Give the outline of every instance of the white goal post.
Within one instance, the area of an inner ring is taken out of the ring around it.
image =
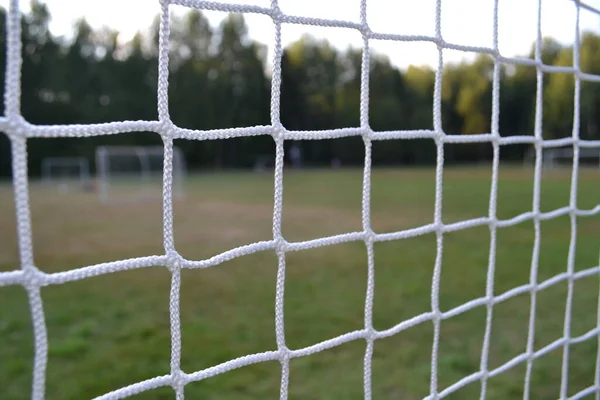
[[[96,149],[96,173],[99,197],[104,202],[137,201],[152,198],[162,198],[162,184],[164,164],[164,148],[160,146],[101,146]],[[186,174],[186,162],[182,151],[176,147],[172,148],[172,177],[173,197],[180,199],[184,197],[184,181]]]
[[[47,157],[42,160],[41,171],[41,176],[42,182],[46,185],[58,185],[62,190],[72,186],[77,186],[81,188],[85,187],[90,181],[90,169],[88,159],[84,157]]]

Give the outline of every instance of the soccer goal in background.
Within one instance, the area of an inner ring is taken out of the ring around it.
[[[576,155],[572,148],[566,147],[561,147],[557,148],[546,148],[542,150],[542,163],[544,167],[551,169],[563,167],[572,167],[574,158],[577,157],[577,161],[580,167],[600,169],[600,149],[596,148],[580,148],[577,155]],[[533,166],[535,162],[535,150],[531,149],[526,155],[524,163],[528,166]]]
[[[141,201],[162,198],[162,185],[164,162],[164,148],[160,146],[101,146],[96,149],[96,173],[99,197],[104,202]],[[186,174],[186,164],[184,155],[179,148],[173,147],[172,157],[173,173],[173,198],[181,199],[184,195],[184,181]]]
[[[90,171],[88,159],[83,157],[50,157],[43,159],[41,168],[42,178],[42,183],[48,186],[57,186],[60,191],[66,191],[72,188],[83,189],[90,183]]]

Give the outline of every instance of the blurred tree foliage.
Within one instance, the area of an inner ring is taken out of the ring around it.
[[[124,120],[157,120],[158,17],[147,32],[140,32],[126,44],[118,41],[119,33],[107,28],[95,30],[82,18],[75,25],[71,40],[53,36],[49,29],[50,10],[38,0],[33,0],[30,13],[22,17],[23,64],[22,77],[22,115],[34,124],[85,124]],[[178,126],[193,129],[210,129],[271,124],[271,57],[266,46],[250,39],[243,15],[230,14],[215,28],[200,11],[192,10],[184,15],[173,15],[169,47],[169,110],[171,118]],[[360,126],[362,50],[351,48],[339,50],[327,42],[307,35],[285,49],[282,57],[280,121],[289,130],[319,130]],[[536,67],[520,65],[495,64],[489,55],[479,55],[474,61],[446,65],[441,76],[441,104],[442,128],[448,134],[479,134],[491,131],[492,96],[494,71],[498,67],[500,116],[499,130],[502,135],[533,135],[538,81]],[[384,55],[372,54],[369,72],[368,124],[374,131],[393,130],[433,129],[435,71],[428,67],[412,66],[405,70],[397,69]],[[251,167],[259,157],[274,156],[274,142],[268,135],[224,140],[200,141],[176,141],[185,153],[190,168],[232,168]],[[575,81],[573,74],[541,74],[544,138],[570,137],[573,127]],[[83,155],[93,159],[95,147],[101,144],[161,144],[158,135],[150,133],[131,133],[82,139],[33,139],[28,141],[29,165],[32,174],[39,173],[41,159],[46,156]],[[428,164],[435,162],[435,147],[431,139],[378,141],[373,144],[373,163],[377,165],[405,165]],[[360,136],[340,139],[301,142],[306,165],[328,165],[335,157],[345,165],[361,165],[364,158],[364,146]],[[580,137],[600,140],[599,127],[600,91],[590,82],[580,82]],[[584,33],[579,51],[579,65],[584,73],[600,74],[600,36]],[[491,146],[487,144],[450,145],[445,158],[448,163],[485,161],[491,157]],[[573,65],[573,48],[546,37],[540,55],[547,65],[568,66]],[[10,143],[5,135],[0,135],[0,177],[10,176]],[[5,76],[6,10],[0,8],[0,68]],[[521,160],[528,145],[503,147],[501,155],[504,159]],[[532,47],[529,57],[534,57],[536,49]]]

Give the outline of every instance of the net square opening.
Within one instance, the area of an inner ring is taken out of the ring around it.
[[[561,383],[562,355],[562,347],[558,347],[534,359],[532,365],[530,378],[523,390],[529,393],[530,398],[555,398],[560,392]],[[550,342],[536,346],[535,351],[539,350]],[[552,339],[557,339],[561,336],[556,336]]]
[[[522,398],[524,395],[524,385],[527,368],[526,362],[522,362],[492,377],[489,377],[487,381],[487,396],[492,398],[496,396],[500,398]]]
[[[490,180],[492,176],[493,146],[490,141],[482,137],[481,138],[476,135],[463,134],[466,140],[473,142],[461,143],[456,143],[452,141],[459,135],[452,135],[444,145],[444,165],[447,165],[449,170],[454,171],[463,171],[466,175],[470,175],[475,179],[485,177]]]
[[[559,274],[567,272],[569,256],[569,250],[571,239],[571,223],[569,215],[562,215],[562,216],[551,219],[541,221],[540,250],[539,260],[538,281],[539,282],[549,279]]]
[[[182,336],[181,369],[187,372],[199,371],[239,357],[277,349],[275,331],[275,302],[277,267],[277,258],[274,253],[269,251],[238,257],[207,269],[183,269],[181,273],[181,288],[180,307]],[[216,387],[208,383],[209,387],[197,388],[201,391]]]
[[[531,297],[529,291],[512,296],[501,302],[494,304],[492,313],[491,332],[489,346],[488,367],[489,371],[499,368],[527,351],[527,346],[529,338],[535,339],[536,329],[529,333],[529,328],[531,305]],[[498,376],[493,378],[488,389],[490,393],[502,393],[507,396],[515,392],[522,391],[525,373],[523,366],[527,362],[522,362],[513,373],[512,368]],[[508,378],[513,377],[512,383]],[[496,294],[502,294],[498,290]],[[502,376],[507,372],[507,376]]]
[[[274,27],[271,17],[258,14],[225,13],[193,9],[172,5],[170,9],[172,16],[170,26],[169,57],[169,110],[173,122],[180,127],[197,130],[206,130],[222,128],[238,128],[265,125],[269,125],[270,91],[269,77],[266,72],[269,65],[270,46],[274,35]],[[264,35],[253,36],[254,31],[250,29],[250,21],[253,27],[262,26]]]
[[[574,94],[575,92],[572,74],[562,73],[558,74],[546,74],[544,78],[546,86],[544,93],[543,125],[544,129],[543,138],[546,140],[569,138],[573,136],[574,112]],[[558,66],[567,66],[572,65],[572,61],[561,56],[560,55],[555,63]],[[580,120],[581,123],[587,120]],[[585,109],[580,110],[585,111]]]
[[[273,165],[274,155],[274,140],[267,136],[254,137],[252,145],[244,138],[221,140],[193,141],[182,140],[174,142],[181,150],[189,167],[184,180],[185,188],[182,198],[173,204],[174,219],[173,223],[176,248],[181,255],[190,260],[202,260],[239,246],[272,239],[274,185],[272,172],[268,172],[268,165]]]
[[[466,53],[455,50],[444,50],[443,55],[445,61],[442,82],[441,97],[442,126],[445,133],[450,135],[459,134],[467,134],[472,135],[490,133],[492,129],[491,122],[493,103],[492,99],[494,67],[494,58],[486,54]]]
[[[295,252],[286,252],[286,275],[284,307],[285,311],[285,321],[286,343],[289,348],[294,350],[313,345],[340,335],[364,328],[364,318],[365,298],[367,287],[367,253],[363,242],[351,242]],[[310,295],[310,301],[307,301],[306,295]]]
[[[0,230],[0,271],[10,271],[18,269],[20,265],[18,250],[17,221],[16,207],[14,197],[14,181],[9,181],[0,183],[0,219],[7,228]],[[11,143],[6,134],[0,132],[0,176],[3,177],[11,177],[12,171],[11,162],[12,164]]]
[[[34,345],[33,330],[31,324],[31,313],[26,291],[22,287],[10,286],[0,288],[0,301],[11,307],[1,307],[0,312],[0,339],[4,345],[0,349],[0,356],[3,361],[2,373],[0,380],[5,398],[20,398],[30,394],[32,385],[32,373],[31,368],[34,356]],[[16,269],[14,265],[12,269]]]
[[[431,321],[425,321],[393,335],[379,339],[374,342],[372,361],[372,374],[373,398],[425,398],[430,392],[431,360],[431,354],[433,339],[433,326]]]
[[[600,10],[597,4],[580,4],[579,27],[579,31],[581,35],[587,32],[592,32],[596,31],[600,17]],[[573,5],[577,7],[577,3]]]
[[[437,389],[439,393],[464,378],[480,371],[480,366],[482,346],[486,324],[486,307],[477,307],[442,321],[441,320],[437,366]],[[453,399],[478,398],[482,387],[477,380],[454,392],[448,397]]]
[[[507,138],[514,136],[535,136],[535,123],[536,107],[538,106],[537,91],[537,71],[535,67],[506,63],[500,65],[501,71],[499,93],[499,112],[498,127],[500,135]],[[513,144],[508,148],[516,150],[521,148],[519,144]],[[544,136],[546,126],[542,125],[541,129],[542,136]],[[513,152],[505,151],[505,155],[513,154]],[[543,104],[540,105],[543,111]],[[489,117],[491,122],[491,114]]]
[[[545,3],[541,8],[541,31],[542,37],[550,37],[561,43],[572,45],[577,33],[576,28],[576,12],[577,4],[574,2],[553,1]],[[561,21],[561,25],[556,23],[558,17]],[[537,18],[533,21],[537,22]],[[594,27],[598,25],[596,23]]]
[[[550,284],[544,284],[540,278],[538,281],[544,285],[536,293],[535,325],[534,338],[534,348],[537,351],[563,337],[564,324],[565,320],[565,310],[568,291],[568,281],[563,280]]]
[[[535,341],[534,347],[536,352],[545,352],[533,361],[533,365],[530,384],[532,394],[540,397],[549,395],[556,396],[556,393],[560,393],[563,359],[563,346],[556,342],[564,337],[565,308],[568,290],[568,281],[564,280],[537,291],[535,323]],[[583,368],[594,361],[595,353],[588,352],[577,360]]]
[[[256,6],[267,8],[270,7],[271,1],[269,0],[216,0],[215,3],[230,4],[234,5],[235,4],[240,5],[238,4]]]
[[[435,172],[436,148],[432,139],[416,139],[414,140],[384,140],[372,142],[371,203],[371,224],[374,231],[378,233],[389,233],[422,226],[432,223],[435,198]]]
[[[283,213],[282,230],[287,241],[297,241],[315,239],[345,233],[362,231],[362,194],[363,172],[361,167],[364,161],[364,142],[360,136],[337,139],[286,141],[284,145],[285,150],[284,159],[285,169],[283,181]]]
[[[596,75],[600,74],[600,70],[597,64],[597,50],[600,43],[600,37],[597,32],[596,27],[600,19],[600,15],[596,13],[592,14],[589,10],[582,8],[580,16],[579,56],[579,67],[582,72]],[[594,93],[590,93],[586,100],[598,105],[598,96]],[[598,82],[583,82],[583,85],[598,87]],[[590,113],[593,108],[590,108]],[[596,89],[591,89],[595,91]]]
[[[495,270],[494,289],[495,295],[501,295],[513,289],[530,283],[530,276],[535,244],[535,237],[534,224],[532,220],[526,220],[514,225],[498,228],[496,232]],[[539,272],[541,265],[538,260],[536,264]],[[541,245],[538,251],[542,250]]]
[[[431,286],[436,254],[436,238],[434,233],[410,238],[374,243],[375,281],[373,307],[373,324],[375,329],[380,330],[392,329],[401,323],[431,311]]]
[[[435,37],[435,16],[436,0],[422,0],[413,4],[400,2],[391,4],[384,0],[369,0],[367,8],[367,20],[370,28],[377,33],[401,35],[423,35]]]
[[[579,217],[576,220],[577,225],[576,234],[575,272],[584,271],[596,267],[600,265],[600,249],[598,245],[598,238],[600,219],[600,213],[591,216]],[[593,277],[589,277],[589,279],[593,279]]]
[[[299,2],[292,0],[279,0],[279,6],[282,12],[287,15],[297,17],[302,17],[317,18],[360,23],[360,0],[351,0],[345,1],[343,7],[335,0],[310,0]]]
[[[597,208],[600,203],[600,195],[597,183],[600,178],[600,146],[596,147],[579,147],[579,158],[575,157],[574,152],[572,157],[576,159],[578,163],[578,171],[576,179],[577,191],[577,208],[584,210],[593,210]],[[571,175],[571,183],[574,178]],[[572,163],[574,161],[568,160]]]
[[[567,376],[567,396],[574,396],[586,390],[591,394],[596,390],[588,391],[594,387],[596,380],[598,346],[597,335],[593,335],[593,337],[580,343],[574,343],[569,346],[568,375]]]
[[[350,398],[359,397],[364,393],[363,380],[363,365],[366,346],[364,340],[355,340],[320,352],[290,360],[290,381],[288,390],[289,398],[294,399],[333,398]]]
[[[598,275],[596,274],[591,276],[577,279],[573,285],[571,313],[571,337],[579,337],[584,335],[597,328],[598,328],[598,292],[599,282]]]
[[[442,219],[445,224],[452,224],[475,218],[488,217],[491,194],[493,147],[488,141],[470,143],[444,143],[444,161],[441,196],[442,206]]]
[[[184,393],[186,397],[193,398],[209,398],[216,395],[220,398],[253,399],[260,398],[278,398],[280,393],[281,373],[281,365],[279,361],[266,361],[244,366],[240,368],[221,373],[215,376],[196,382],[191,382],[184,387]],[[165,399],[174,397],[171,390],[171,394]]]
[[[500,53],[503,57],[534,58],[533,46],[537,38],[538,2],[535,0],[507,0],[498,2],[498,46]],[[486,7],[485,11],[488,16],[491,11]],[[493,35],[493,28],[491,24],[489,32]],[[492,7],[494,2],[486,2]],[[546,7],[545,3],[542,8]]]
[[[144,133],[129,133],[83,139],[39,139],[30,146],[30,159],[32,182],[30,186],[30,206],[32,221],[32,231],[36,264],[47,273],[97,263],[164,253],[162,245],[162,170],[163,150],[159,135]]]
[[[280,104],[281,122],[286,129],[297,131],[313,130],[318,131],[332,129],[357,127],[359,123],[360,85],[360,49],[362,45],[362,39],[359,31],[347,28],[312,27],[308,30],[303,25],[285,24],[281,27],[282,35],[282,42],[285,46],[282,56],[281,67],[281,93]],[[312,135],[320,134],[316,132]]]
[[[490,229],[486,226],[475,227],[443,234],[443,246],[441,268],[441,274],[439,286],[439,308],[444,312],[454,309],[472,300],[485,297],[488,267],[490,256]]]
[[[550,73],[545,91],[544,123],[547,131],[547,138],[551,139],[570,138],[575,134],[581,140],[595,140],[599,137],[598,132],[598,121],[594,111],[600,102],[597,93],[598,83],[590,81],[585,78],[581,79],[579,94],[575,89],[575,81],[573,73]],[[579,54],[579,66],[582,72],[589,74],[598,74],[599,70],[595,66],[594,55],[595,49],[598,45],[599,38],[594,32],[585,32],[581,35]],[[569,67],[574,65],[573,44],[557,45],[552,63],[558,66]],[[582,148],[580,161],[598,165],[598,156],[588,148]],[[578,115],[575,114],[575,103],[576,99],[578,103]],[[576,121],[578,125],[578,132],[573,132]]]
[[[573,285],[572,310],[571,335],[575,337],[583,335],[594,329],[598,326],[598,297],[599,279],[597,268],[600,267],[600,249],[598,243],[598,227],[600,223],[600,213],[589,217],[578,217],[576,220],[577,225],[576,232],[576,246],[574,258],[574,269],[576,276]]]
[[[169,373],[170,353],[169,295],[170,285],[170,274],[164,266],[139,270],[123,271],[55,286],[44,287],[41,292],[44,305],[45,321],[48,331],[48,359],[46,393],[48,397],[90,397],[98,396],[134,383]]]
[[[130,120],[157,120],[156,98],[157,66],[153,51],[156,47],[151,26],[153,18],[160,10],[157,2],[144,7],[143,13],[135,9],[137,31],[133,30],[130,24],[123,26],[118,23],[100,27],[101,23],[95,18],[94,11],[101,15],[106,15],[91,8],[95,5],[86,4],[82,9],[76,4],[70,8],[72,18],[80,17],[73,24],[73,28],[54,25],[54,13],[62,21],[60,8],[37,3],[35,13],[27,6],[23,20],[23,63],[22,68],[23,80],[29,83],[22,85],[22,115],[28,121],[35,124],[83,124]]]
[[[405,42],[382,40],[371,40],[369,44],[371,48],[371,53],[369,77],[369,125],[375,131],[426,130],[433,130],[433,97],[435,77],[435,71],[438,61],[438,50],[433,42]]]
[[[600,89],[600,85],[596,82],[582,81],[581,84],[579,109],[580,113],[578,138],[580,139],[579,148],[579,162],[580,172],[591,170],[596,172],[598,177],[600,174],[600,144],[598,144],[600,139],[600,121],[595,112],[600,106],[600,97],[596,92]],[[600,72],[597,68],[589,73],[600,73]],[[595,39],[600,43],[600,37]],[[596,143],[589,143],[594,140]]]
[[[532,212],[533,208],[533,201],[535,178],[535,161],[536,153],[534,147],[529,144],[519,144],[507,145],[505,144],[500,146],[500,162],[498,174],[498,187],[496,213],[499,220],[507,221],[521,215]],[[527,225],[527,229],[530,229],[530,225]]]
[[[542,152],[542,175],[540,199],[540,207],[542,212],[548,212],[557,210],[561,208],[569,206],[572,180],[572,152],[572,148],[566,147],[560,148],[549,148]]]
[[[463,46],[473,46],[491,48],[493,47],[494,7],[494,1],[484,1],[472,2],[468,0],[459,0],[449,3],[442,3],[441,17],[441,32],[442,36],[446,42],[459,44]],[[476,14],[478,18],[469,18],[468,23],[465,23],[465,12]]]

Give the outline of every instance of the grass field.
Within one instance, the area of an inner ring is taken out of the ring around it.
[[[87,399],[148,378],[169,373],[170,341],[168,305],[170,275],[166,267],[117,273],[42,289],[49,339],[47,399]],[[209,269],[183,271],[181,297],[182,369],[189,373],[247,354],[275,349],[274,306],[277,260],[274,252],[263,252],[239,258]],[[35,263],[45,272],[62,271],[101,262],[162,253],[161,201],[103,206],[91,193],[62,193],[32,186],[31,201]],[[365,243],[355,242],[287,254],[285,322],[287,346],[295,350],[363,327],[367,271]],[[175,244],[186,259],[205,259],[233,247],[272,238],[273,178],[269,173],[225,173],[194,176],[186,185],[186,199],[175,203]],[[358,170],[286,172],[284,179],[283,234],[289,242],[361,230],[362,171]],[[436,250],[435,233],[413,238],[375,244],[375,291],[373,321],[376,329],[385,330],[404,320],[431,310],[431,282]],[[427,321],[374,344],[372,380],[374,399],[419,399],[429,394],[433,324]],[[392,232],[432,223],[435,186],[434,169],[404,170],[374,170],[372,181],[372,226],[377,233]],[[363,399],[364,340],[357,340],[311,356],[290,360],[290,399]],[[24,399],[30,396],[33,339],[26,293],[21,287],[0,287],[0,399]],[[482,226],[445,234],[440,287],[440,306],[445,311],[484,295],[490,240],[489,227]],[[479,369],[487,308],[481,306],[441,322],[438,386],[441,390]],[[185,387],[189,399],[278,399],[281,365],[275,361],[247,366]],[[444,176],[443,221],[449,223],[488,215],[491,167],[446,169]],[[494,369],[525,351],[531,300],[527,292],[494,306],[488,369]],[[495,282],[496,295],[528,282],[535,231],[530,220],[498,230]],[[571,232],[569,215],[542,222],[538,282],[566,271]],[[535,349],[539,349],[562,337],[568,282],[564,280],[537,293]],[[533,170],[502,166],[499,187],[498,217],[509,218],[532,210]],[[580,336],[597,326],[599,279],[595,276],[574,282],[572,336]],[[558,399],[562,364],[562,346],[534,361],[531,385],[532,399]],[[11,188],[0,188],[0,271],[18,268],[14,210]],[[571,346],[569,365],[569,396],[593,384],[598,340],[592,339]],[[600,215],[577,219],[576,271],[598,266],[600,245]],[[548,211],[569,205],[570,169],[544,173],[541,210]],[[488,380],[488,399],[521,399],[526,366],[522,363]],[[581,170],[578,195],[579,208],[590,209],[600,203],[600,171]],[[480,385],[477,381],[448,396],[452,399],[479,399]],[[174,399],[170,387],[139,394],[136,399]]]

